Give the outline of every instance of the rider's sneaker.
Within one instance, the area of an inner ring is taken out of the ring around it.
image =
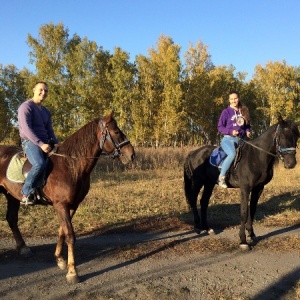
[[[35,197],[33,193],[32,193],[27,196],[23,195],[22,199],[20,203],[23,205],[34,205],[36,201]]]
[[[218,185],[223,188],[227,188],[227,186],[225,182],[225,176],[220,176],[222,175],[219,176]]]

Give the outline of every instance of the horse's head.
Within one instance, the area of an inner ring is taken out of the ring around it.
[[[118,157],[123,164],[126,164],[133,161],[135,154],[134,149],[130,142],[125,135],[119,128],[116,121],[113,116],[113,112],[105,117],[99,122],[100,132],[99,142],[101,151],[113,158]]]
[[[278,117],[278,122],[274,139],[275,140],[277,153],[282,161],[284,162],[284,167],[288,169],[295,167],[297,163],[296,159],[296,155],[297,141],[300,136],[298,126],[299,124],[289,120],[283,120],[281,116]]]

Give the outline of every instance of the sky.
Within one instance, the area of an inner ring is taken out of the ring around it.
[[[29,64],[29,55],[30,49],[26,42],[28,34],[37,38],[41,26],[52,23],[56,25],[62,22],[69,31],[70,38],[76,33],[82,38],[86,37],[112,54],[115,47],[119,47],[130,54],[130,60],[134,62],[136,54],[148,56],[148,50],[152,48],[157,49],[157,43],[160,36],[165,35],[171,37],[175,44],[181,47],[180,56],[183,63],[185,53],[191,44],[195,45],[200,42],[207,46],[212,62],[216,66],[234,66],[237,72],[248,72],[247,79],[251,79],[255,71],[255,65],[265,66],[268,62],[272,62],[285,60],[288,65],[299,67],[300,39],[300,0],[147,0],[49,0],[45,1],[29,0],[0,0],[0,65],[5,66],[13,64],[20,70],[26,67],[33,71],[35,67]]]

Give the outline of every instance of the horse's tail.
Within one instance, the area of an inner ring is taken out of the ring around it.
[[[188,205],[191,207],[191,203],[193,191],[193,170],[191,165],[190,156],[191,155],[188,155],[185,161],[184,166],[184,187],[185,197]]]

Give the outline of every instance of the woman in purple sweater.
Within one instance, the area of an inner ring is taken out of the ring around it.
[[[231,91],[229,95],[229,101],[230,105],[222,111],[218,124],[218,130],[223,136],[221,143],[221,146],[227,155],[222,165],[219,178],[219,187],[227,188],[225,180],[225,176],[233,161],[235,157],[239,138],[244,139],[247,135],[248,139],[251,135],[250,119],[249,112],[247,107],[241,104],[239,100],[239,95],[237,91]]]
[[[18,117],[19,133],[21,138],[22,146],[30,163],[31,163],[32,167],[28,174],[22,189],[22,196],[21,204],[32,205],[35,203],[34,192],[41,177],[44,173],[47,163],[47,154],[52,150],[53,144],[58,142],[52,127],[51,114],[42,104],[42,103],[48,94],[48,86],[44,81],[40,81],[35,84],[33,90],[34,94],[32,99],[27,100],[21,104],[18,110]]]

